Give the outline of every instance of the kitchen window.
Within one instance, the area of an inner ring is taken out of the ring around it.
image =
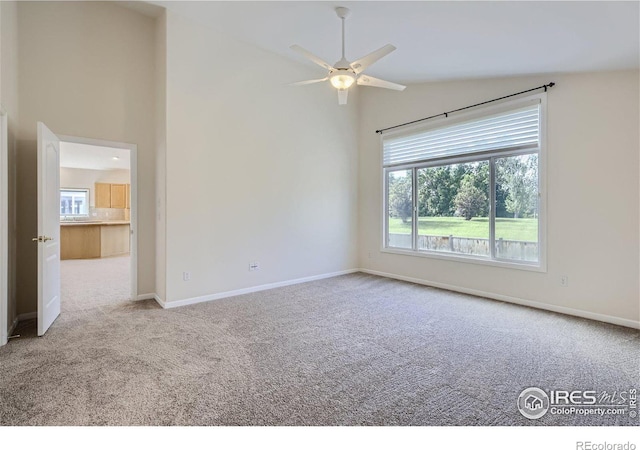
[[[60,217],[75,216],[73,217],[82,216],[89,216],[89,189],[80,189],[62,188],[60,191]]]
[[[544,271],[544,157],[544,119],[546,95],[540,94],[434,123],[396,130],[382,134],[384,191],[384,222],[383,251],[406,254]]]

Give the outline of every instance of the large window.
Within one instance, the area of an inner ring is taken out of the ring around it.
[[[435,126],[415,128],[383,134],[383,167],[385,183],[385,223],[384,244],[385,250],[428,256],[459,258],[495,264],[542,268],[543,257],[541,191],[542,118],[545,96],[542,94],[477,112],[453,123],[449,118]]]

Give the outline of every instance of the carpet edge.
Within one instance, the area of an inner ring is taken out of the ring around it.
[[[313,281],[354,273],[361,272],[358,268],[345,270],[306,277],[265,284],[251,287],[194,297],[172,301],[162,301],[156,297],[156,300],[163,308],[168,309],[183,306],[212,301],[235,296],[252,293]]]
[[[602,314],[555,305],[538,302],[489,292],[421,279],[367,269],[361,268],[360,272],[414,283],[423,285],[492,299],[548,311],[569,315],[631,328],[636,329],[640,329],[640,321],[636,321],[624,318]]]

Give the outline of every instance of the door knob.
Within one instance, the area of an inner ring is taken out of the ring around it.
[[[45,236],[41,239],[43,239],[42,242],[47,242],[45,241],[54,240],[52,239],[54,238]]]

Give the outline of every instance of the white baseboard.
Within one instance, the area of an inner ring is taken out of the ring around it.
[[[165,302],[155,293],[148,293],[144,294],[140,294],[133,300],[135,301],[150,300],[154,300],[163,308],[165,308]]]
[[[19,321],[19,317],[17,316],[16,316],[13,321],[11,326],[9,328],[8,332],[8,336],[12,336],[14,331],[15,330],[17,326]]]
[[[17,317],[18,322],[20,321],[33,319],[37,319],[38,314],[36,310],[32,312],[20,314]]]
[[[12,336],[16,327],[17,327],[18,322],[18,318],[16,315],[13,320],[11,325],[8,327],[6,337],[3,333],[0,339],[0,346],[3,346],[7,344],[10,336]]]
[[[414,283],[447,290],[478,296],[535,308],[579,317],[608,323],[636,329],[640,329],[640,321],[636,321],[617,317],[559,306],[528,300],[467,288],[436,282],[389,273],[376,271],[367,269],[360,269],[361,272],[370,274]]]
[[[164,309],[166,309],[166,302],[156,294],[154,294],[154,298],[157,303]]]
[[[272,283],[246,288],[214,294],[207,295],[168,302],[162,300],[156,296],[156,300],[162,307],[166,309],[206,302],[256,292],[282,287],[329,278],[352,273],[359,272],[359,269],[351,269],[342,271],[318,275],[285,281]]]
[[[221,299],[251,293],[343,275],[352,273],[359,272],[405,281],[428,286],[511,303],[564,314],[636,329],[640,329],[640,321],[636,321],[582,310],[542,303],[534,301],[462,287],[390,273],[366,269],[351,269],[347,270],[262,285],[236,290],[167,302],[154,293],[140,294],[136,300],[145,300],[154,299],[162,308],[167,309]],[[17,320],[25,320],[37,317],[37,312],[18,315]],[[15,321],[12,329],[17,325],[17,321]]]

